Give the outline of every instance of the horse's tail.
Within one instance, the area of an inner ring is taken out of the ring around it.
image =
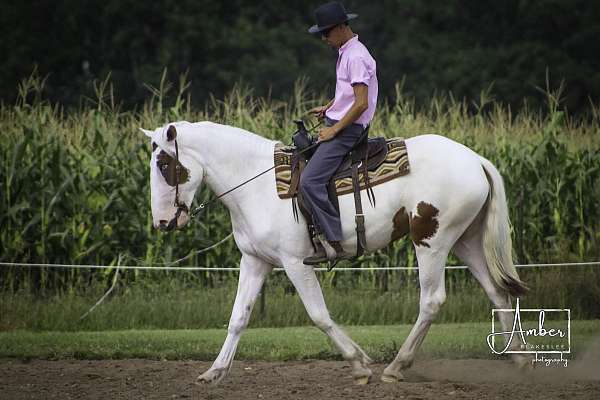
[[[490,187],[484,224],[483,241],[484,252],[490,274],[496,285],[507,293],[515,297],[525,294],[529,290],[520,279],[513,263],[512,252],[512,243],[510,231],[510,223],[504,186],[502,178],[499,172],[493,164],[481,156],[481,162]]]

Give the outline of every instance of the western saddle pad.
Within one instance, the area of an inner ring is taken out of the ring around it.
[[[385,157],[369,156],[368,186],[372,187],[386,182],[392,179],[408,174],[410,169],[406,146],[403,138],[392,138],[384,141],[383,148],[377,153]],[[293,182],[292,173],[292,158],[295,147],[279,143],[275,145],[274,154],[276,185],[278,196],[282,199],[294,198],[297,193],[297,183]],[[349,163],[343,163],[336,173],[335,182],[336,191],[338,196],[353,193],[353,183]],[[359,174],[360,190],[365,190],[364,175]],[[372,145],[381,143],[368,143]]]

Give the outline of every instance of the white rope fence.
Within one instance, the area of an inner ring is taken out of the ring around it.
[[[0,262],[0,266],[7,267],[38,268],[88,269],[116,269],[111,286],[105,294],[86,312],[79,319],[80,321],[84,319],[100,305],[108,297],[115,287],[121,270],[171,271],[209,271],[213,272],[222,271],[239,271],[240,267],[205,267],[199,266],[181,267],[175,265],[194,256],[208,251],[218,246],[223,243],[231,237],[232,232],[228,236],[216,243],[206,248],[190,253],[184,257],[172,262],[158,263],[151,265],[120,265],[123,257],[120,253],[118,258],[117,265],[95,265],[39,263]],[[550,263],[520,264],[514,266],[520,268],[567,267],[600,265],[600,261],[595,262]],[[334,271],[347,271],[406,270],[418,271],[419,267],[380,266],[378,267],[337,267]],[[463,270],[469,268],[462,265],[460,266],[446,266],[446,270]],[[328,271],[328,268],[322,267],[316,267],[314,271]],[[284,268],[276,267],[273,271],[284,271]]]
[[[148,265],[120,265],[122,258],[120,254],[117,266],[111,265],[75,264],[37,263],[0,262],[0,266],[11,267],[40,268],[94,269],[110,269],[117,268],[117,275],[119,270],[183,271],[239,271],[239,267],[213,267],[197,266],[181,267],[176,265],[183,261],[188,259],[195,255],[204,253],[222,244],[233,236],[233,231],[226,237],[210,246],[190,253],[184,257],[171,262],[155,263]],[[518,264],[514,267],[521,268],[560,267],[587,266],[600,265],[600,261],[593,262],[548,263]],[[385,270],[418,270],[418,267],[380,266],[378,267],[336,267],[334,271],[362,271]],[[463,270],[469,268],[461,264],[460,266],[446,266],[445,269],[450,270]],[[314,271],[329,271],[329,269],[324,267],[315,267]],[[284,271],[284,268],[276,267],[273,271]],[[140,258],[135,260],[143,262]]]
[[[117,268],[121,270],[144,270],[163,271],[167,270],[182,271],[239,271],[239,267],[214,267],[192,266],[186,267],[158,265],[157,266],[113,265],[94,265],[38,263],[24,263],[0,262],[0,266],[10,267],[39,268],[59,268],[82,269],[112,269]],[[596,266],[600,265],[600,260],[593,262],[550,263],[518,264],[514,267],[521,268],[565,267]],[[418,267],[381,266],[379,267],[336,267],[333,271],[361,271],[384,270],[409,270],[418,271]],[[446,270],[457,270],[468,269],[467,266],[462,265],[458,266],[446,266]],[[328,269],[324,267],[313,268],[316,271],[327,271]],[[284,269],[279,267],[272,269],[275,271],[284,271]]]

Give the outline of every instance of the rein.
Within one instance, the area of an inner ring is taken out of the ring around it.
[[[202,212],[204,208],[213,202],[241,187],[255,179],[274,169],[275,165],[263,171],[251,178],[243,182],[210,200],[201,204],[189,213],[192,219]],[[175,215],[175,222],[183,210],[189,212],[188,206],[184,204],[180,204],[178,194],[179,175],[177,175],[175,206],[177,207],[177,211]],[[318,146],[321,142],[317,142],[302,150],[297,154],[301,154],[309,150]],[[322,124],[322,120],[307,130],[309,132],[314,130]],[[177,142],[175,139],[176,158],[178,164],[178,153]]]

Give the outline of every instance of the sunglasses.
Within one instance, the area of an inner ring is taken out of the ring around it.
[[[339,25],[335,25],[322,31],[321,32],[321,36],[325,38],[327,38],[333,29],[334,29]]]

